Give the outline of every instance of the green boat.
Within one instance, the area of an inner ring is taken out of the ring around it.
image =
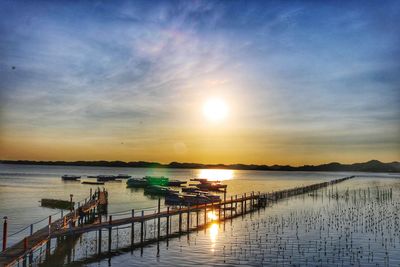
[[[137,178],[131,178],[126,181],[127,187],[140,188],[147,187],[149,184],[147,180],[142,178],[141,179]]]
[[[149,185],[164,186],[168,186],[169,182],[169,178],[162,176],[159,177],[155,176],[146,176],[142,179],[146,179]]]

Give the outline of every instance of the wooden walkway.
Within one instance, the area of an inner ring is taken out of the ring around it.
[[[47,243],[52,234],[51,233],[59,231],[67,228],[72,225],[75,225],[79,218],[78,210],[75,210],[70,212],[61,218],[53,222],[51,220],[51,215],[49,218],[48,225],[44,227],[15,244],[0,253],[0,266],[10,266],[22,259],[26,254],[31,252]],[[107,191],[97,191],[94,195],[89,198],[90,200],[88,201],[80,207],[85,214],[92,214],[96,208],[97,208],[101,205],[107,205]]]
[[[261,207],[266,206],[268,202],[275,201],[289,197],[306,193],[345,181],[354,177],[352,176],[326,182],[300,187],[268,193],[260,193],[256,194],[253,192],[248,195],[245,194],[238,197],[237,195],[223,201],[206,204],[175,208],[168,207],[164,210],[160,210],[160,200],[159,203],[157,212],[150,214],[138,216],[134,216],[135,212],[132,209],[132,216],[113,220],[110,215],[108,221],[104,222],[97,220],[95,223],[69,229],[65,228],[52,232],[51,237],[61,237],[71,235],[76,235],[93,231],[100,230],[105,228],[110,230],[115,227],[131,224],[140,223],[142,228],[143,228],[142,224],[147,221],[158,220],[166,218],[169,224],[171,223],[169,218],[177,215],[181,217],[184,213],[189,218],[190,214],[194,212],[198,215],[199,212],[215,211],[220,221],[233,218],[235,216],[246,214],[248,212]],[[206,215],[205,220],[205,224],[208,223]],[[189,220],[185,221],[189,226]],[[182,229],[182,225],[179,225],[179,229]],[[199,225],[197,217],[197,222],[196,227]],[[144,242],[143,237],[141,238],[141,242]],[[167,236],[169,234],[167,229],[166,234]],[[161,232],[156,235],[161,236]],[[108,238],[112,238],[110,234]],[[191,230],[187,228],[186,231]],[[180,217],[180,223],[182,221]],[[184,232],[183,230],[179,232]]]
[[[153,240],[146,239],[145,221],[155,221],[154,236],[156,236],[156,241],[174,236],[178,236],[184,233],[188,233],[194,229],[205,227],[214,221],[221,221],[243,215],[266,206],[269,202],[276,201],[289,197],[306,193],[345,181],[354,177],[353,176],[343,178],[316,184],[268,193],[253,193],[233,196],[223,201],[193,206],[174,208],[167,207],[161,211],[159,198],[157,210],[150,214],[146,214],[142,210],[139,216],[135,216],[135,210],[129,211],[129,215],[123,218],[113,219],[111,214],[106,221],[102,221],[101,215],[91,223],[73,227],[67,227],[65,220],[75,222],[77,218],[76,213],[72,212],[64,216],[64,220],[61,219],[53,223],[48,227],[41,229],[27,239],[9,248],[0,254],[0,266],[10,266],[25,257],[36,248],[42,245],[52,238],[62,238],[66,236],[73,236],[98,230],[99,254],[101,250],[102,239],[101,235],[102,229],[108,229],[108,250],[111,251],[112,240],[112,236],[111,232],[114,227],[125,225],[131,225],[131,245],[136,247],[145,245]],[[97,194],[96,198],[88,202],[83,206],[85,211],[90,213],[101,204],[107,204],[107,192],[103,191]],[[175,223],[179,230],[173,232],[172,225],[174,215],[177,219]],[[195,213],[195,228],[190,228],[193,213]],[[161,220],[165,220],[166,224],[166,228],[161,230]],[[215,212],[216,218],[209,218],[209,211]],[[135,225],[139,227],[139,236],[135,235]],[[198,222],[201,214],[202,223]],[[136,244],[135,239],[139,239]]]

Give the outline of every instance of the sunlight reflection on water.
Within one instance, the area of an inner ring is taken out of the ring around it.
[[[214,223],[210,226],[209,231],[211,246],[211,252],[214,252],[219,230],[219,226],[218,223]]]
[[[234,170],[214,169],[200,169],[198,174],[198,178],[206,178],[209,180],[215,181],[219,181],[232,180],[234,177]]]

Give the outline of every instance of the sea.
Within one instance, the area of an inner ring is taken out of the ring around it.
[[[400,218],[400,174],[353,172],[298,172],[207,169],[127,168],[72,166],[53,166],[0,164],[0,218],[8,217],[8,246],[20,240],[29,233],[31,224],[35,223],[35,230],[46,225],[48,216],[56,219],[63,215],[60,210],[41,207],[40,200],[46,198],[69,200],[71,195],[75,202],[83,202],[91,190],[104,187],[108,191],[109,199],[108,213],[121,214],[133,209],[137,211],[156,209],[159,197],[145,195],[142,189],[127,188],[125,180],[108,182],[104,185],[94,185],[82,184],[78,181],[62,181],[61,175],[81,175],[84,181],[88,175],[112,175],[125,174],[140,178],[147,175],[162,176],[190,182],[191,178],[206,178],[228,184],[226,198],[237,195],[271,192],[355,175],[355,178],[317,192],[284,199],[255,212],[224,222],[216,222],[203,230],[138,248],[130,248],[129,228],[114,229],[113,248],[111,252],[98,254],[97,233],[84,234],[67,244],[52,242],[51,255],[36,255],[32,266],[141,266],[145,265],[170,266],[189,266],[193,265],[208,266],[335,266],[400,266]]]

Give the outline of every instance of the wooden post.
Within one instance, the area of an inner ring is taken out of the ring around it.
[[[132,218],[131,233],[131,244],[132,246],[135,242],[135,222],[134,224],[133,220],[135,217],[135,210],[132,210]]]
[[[181,234],[182,226],[182,217],[181,206],[179,206],[179,212],[178,210],[179,214],[179,234]]]
[[[243,196],[242,194],[241,205],[241,214],[243,217],[244,212],[243,201]]]
[[[51,238],[49,238],[47,243],[46,244],[46,258],[48,258],[50,254],[51,248]]]
[[[30,235],[34,234],[33,233],[33,224],[31,224],[30,227]]]
[[[90,188],[90,195],[89,196],[91,201],[92,197],[92,188]]]
[[[190,205],[188,205],[187,210],[187,232],[191,231],[190,230]]]
[[[219,201],[218,210],[218,221],[221,221],[221,201]]]
[[[51,214],[48,219],[48,229],[49,237],[51,234],[51,223],[52,221]]]
[[[25,252],[28,248],[28,239],[26,236],[24,239],[24,250]]]
[[[235,215],[237,215],[237,193],[235,196]]]
[[[167,215],[166,219],[167,217],[166,228],[166,236],[168,239],[169,233],[169,222],[170,220],[169,215],[170,207],[167,207]]]
[[[226,215],[225,217],[226,209],[226,189],[227,191],[226,187],[224,191],[224,195],[223,202],[224,202],[223,207],[223,212],[224,214],[223,213],[224,221],[225,219]]]
[[[157,240],[161,239],[160,238],[160,212],[161,200],[159,197],[158,202],[158,208],[157,223]]]
[[[223,212],[223,216],[225,222],[226,214],[226,203],[225,205],[226,201],[226,190],[225,188],[224,195],[224,199]]]
[[[206,226],[207,222],[207,204],[204,204],[204,226]]]
[[[254,203],[254,192],[251,193],[250,206],[250,211],[254,210],[253,209]]]
[[[112,215],[110,215],[109,218],[109,228],[108,243],[108,250],[111,251],[112,239]]]
[[[247,197],[245,192],[244,197],[244,213],[247,213]]]
[[[197,204],[196,202],[196,228],[198,228],[199,222],[199,211],[198,200],[196,200]]]
[[[70,210],[72,213],[73,208],[74,210],[73,203],[73,194],[70,194]]]
[[[142,210],[141,217],[141,227],[140,240],[141,244],[143,244],[144,224],[143,218],[144,216],[144,210]]]
[[[211,210],[212,216],[213,218],[215,214],[214,211],[214,204],[215,203],[211,202]],[[213,220],[211,217],[211,222]]]
[[[3,238],[2,247],[2,251],[5,251],[7,246],[7,224],[8,226],[7,220],[7,216],[4,216],[3,219],[4,219],[3,226]]]
[[[231,221],[233,218],[233,196],[231,196],[231,202],[230,209],[231,207],[230,213]]]

